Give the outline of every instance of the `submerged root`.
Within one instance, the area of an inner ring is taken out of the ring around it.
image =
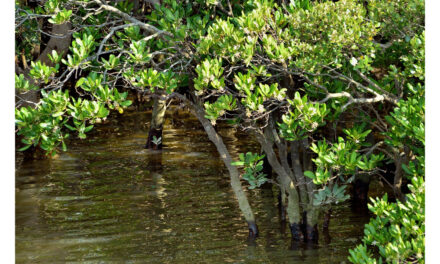
[[[300,224],[296,223],[294,223],[289,225],[290,227],[292,238],[292,240],[297,241],[302,241],[304,238],[303,232],[302,232]]]
[[[311,225],[307,225],[306,228],[306,232],[305,241],[308,242],[312,242],[316,243],[318,242],[318,238],[319,236],[317,224],[316,224],[312,226]]]
[[[285,195],[282,195],[281,191],[280,194],[278,196],[278,206],[280,218],[280,221],[283,223],[287,222],[286,221],[286,210],[285,199]]]
[[[328,232],[329,227],[330,223],[332,209],[331,209],[327,210],[327,211],[324,216],[323,229],[324,232]]]
[[[259,235],[258,227],[257,226],[255,222],[256,221],[247,221],[249,230],[248,240],[255,240]]]

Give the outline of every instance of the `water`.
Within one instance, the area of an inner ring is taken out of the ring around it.
[[[348,250],[360,242],[364,226],[369,216],[352,213],[349,203],[345,203],[334,208],[330,229],[330,242],[321,235],[318,246],[291,244],[289,232],[281,227],[276,206],[277,200],[270,190],[247,190],[248,197],[256,215],[261,235],[253,245],[246,241],[248,231],[230,187],[228,174],[215,149],[196,120],[186,117],[184,123],[168,118],[164,131],[163,141],[166,146],[163,151],[151,151],[143,149],[149,115],[144,113],[128,113],[111,123],[97,126],[86,140],[71,140],[68,152],[62,153],[55,159],[17,162],[16,179],[16,263],[336,263],[347,262]],[[245,136],[225,127],[219,130],[234,157],[238,152],[253,151],[260,149]]]

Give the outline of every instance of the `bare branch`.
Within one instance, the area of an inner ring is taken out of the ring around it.
[[[367,156],[368,156],[377,148],[384,144],[384,141],[381,141],[375,144],[375,145],[370,148],[369,149],[367,153],[364,154]]]
[[[362,104],[380,102],[385,100],[385,98],[383,95],[377,94],[376,97],[370,98],[354,98],[350,93],[346,92],[342,92],[338,93],[328,93],[326,97],[323,99],[319,101],[319,103],[323,103],[333,98],[340,98],[344,97],[348,98],[348,102],[344,105],[342,107],[342,111],[343,111],[350,105],[354,103],[358,104]]]
[[[129,23],[131,24],[126,24],[114,27],[111,30],[105,37],[101,42],[98,50],[97,59],[99,55],[102,51],[104,45],[108,40],[117,30],[132,26],[136,25],[133,23]]]
[[[151,25],[144,23],[129,15],[112,6],[105,4],[103,1],[99,0],[94,0],[94,2],[98,4],[103,9],[116,14],[129,21],[139,26],[148,32],[152,34],[157,34],[159,35],[162,39],[164,34],[165,35],[170,37],[174,36],[172,34],[166,31],[161,30]]]
[[[357,69],[354,69],[362,79],[375,88],[379,91],[385,94],[392,100],[394,104],[397,104],[398,100],[394,95],[384,90],[371,80],[361,72]]]

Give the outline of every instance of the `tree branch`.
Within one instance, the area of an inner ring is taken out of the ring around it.
[[[99,0],[94,0],[94,2],[98,4],[103,9],[116,14],[142,28],[148,32],[152,34],[156,34],[160,37],[163,38],[164,34],[166,36],[173,37],[173,35],[169,32],[161,30],[151,25],[144,23],[129,15],[112,6],[105,4],[103,1]]]

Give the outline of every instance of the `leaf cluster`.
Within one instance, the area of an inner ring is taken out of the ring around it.
[[[245,171],[242,175],[242,178],[246,180],[249,184],[249,189],[254,189],[259,187],[267,181],[266,174],[262,173],[263,167],[263,159],[266,155],[258,155],[257,153],[247,152],[246,154],[242,153],[239,154],[239,161],[232,162],[231,164],[235,166],[243,166]]]

